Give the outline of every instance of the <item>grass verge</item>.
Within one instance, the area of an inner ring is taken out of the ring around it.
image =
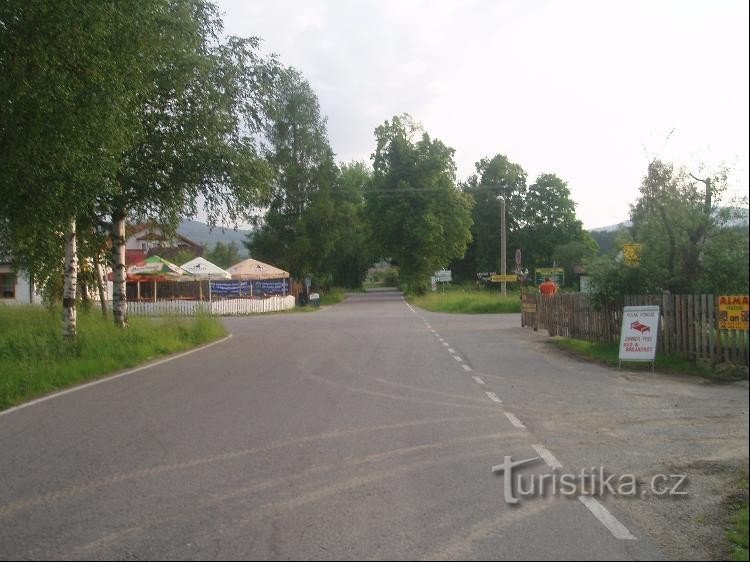
[[[227,334],[218,319],[206,316],[191,318],[149,318],[131,317],[128,329],[120,330],[115,327],[111,319],[105,320],[98,311],[79,311],[78,322],[79,334],[75,341],[66,341],[62,335],[61,312],[48,310],[37,306],[0,306],[0,411],[38,396],[143,363],[147,360],[192,348],[204,343],[216,340]]]
[[[730,555],[733,561],[749,561],[748,540],[749,529],[748,524],[748,501],[746,496],[744,506],[740,509],[732,516],[730,528],[727,533],[727,538],[730,545]]]
[[[336,304],[342,301],[346,298],[346,291],[341,288],[332,288],[325,293],[321,292],[321,302],[320,304],[324,306]]]
[[[493,313],[521,313],[521,304],[518,295],[510,293],[505,297],[496,292],[467,290],[453,290],[444,292],[439,291],[419,296],[409,296],[408,301],[412,304],[433,312],[472,314]]]
[[[577,356],[587,358],[611,367],[618,366],[619,346],[615,344],[594,343],[581,340],[566,338],[558,338],[550,340],[550,344]],[[740,380],[736,376],[712,369],[708,366],[697,364],[679,357],[660,354],[656,357],[654,370],[664,373],[695,375],[719,381],[725,381]],[[651,370],[651,364],[647,362],[640,363],[632,362],[626,362],[627,368],[631,370]]]

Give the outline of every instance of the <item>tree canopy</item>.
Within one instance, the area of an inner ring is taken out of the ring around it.
[[[375,132],[377,148],[373,157],[373,183],[366,196],[366,209],[376,246],[382,256],[392,258],[400,266],[400,278],[407,288],[418,292],[424,290],[431,274],[436,270],[447,266],[451,260],[463,256],[471,237],[471,198],[456,187],[454,151],[437,139],[432,139],[407,115],[397,116],[378,127]]]

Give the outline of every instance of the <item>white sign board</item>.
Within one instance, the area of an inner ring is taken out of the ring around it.
[[[443,283],[448,282],[452,282],[452,270],[440,270],[435,272],[435,276],[437,281]]]
[[[619,357],[620,361],[651,361],[655,360],[659,320],[659,306],[626,306],[623,310],[623,319],[620,342]]]

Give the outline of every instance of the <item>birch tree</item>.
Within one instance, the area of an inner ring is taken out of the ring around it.
[[[260,57],[258,38],[221,40],[221,22],[213,5],[201,1],[172,2],[168,16],[160,23],[161,33],[156,42],[160,58],[146,79],[153,87],[134,115],[140,131],[139,139],[124,154],[112,190],[105,192],[99,203],[111,220],[112,256],[114,275],[114,321],[120,327],[127,326],[127,304],[125,296],[125,224],[127,219],[153,221],[174,229],[182,216],[194,216],[202,206],[210,224],[248,220],[254,209],[263,203],[271,176],[270,168],[259,154],[257,135],[262,127],[276,67],[275,60]]]
[[[46,1],[6,0],[0,7],[0,194],[0,216],[8,245],[17,266],[27,269],[38,278],[58,270],[64,258],[65,291],[64,304],[65,333],[71,337],[76,335],[75,293],[78,262],[75,241],[75,218],[91,213],[101,192],[113,184],[123,151],[131,144],[135,133],[129,120],[145,86],[141,79],[144,66],[149,64],[147,44],[166,2],[156,0],[125,0],[114,3],[104,3],[97,0],[66,0]]]

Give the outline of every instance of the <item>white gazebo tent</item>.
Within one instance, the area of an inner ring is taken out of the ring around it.
[[[211,280],[227,280],[231,279],[231,275],[225,270],[202,257],[197,257],[180,266],[192,275],[193,279],[199,281],[208,281],[209,301],[212,301],[211,286]],[[199,298],[203,300],[203,291],[202,284],[199,283]]]
[[[257,281],[264,280],[287,279],[290,277],[289,272],[283,270],[257,260],[251,259],[246,259],[232,266],[227,270],[231,275],[232,279],[244,281]],[[252,282],[251,285],[251,296],[252,294]]]
[[[180,266],[192,275],[194,279],[203,280],[227,280],[232,278],[230,273],[202,257],[197,257]]]

